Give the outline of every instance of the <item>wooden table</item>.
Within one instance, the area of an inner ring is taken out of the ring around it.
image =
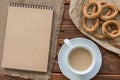
[[[97,44],[101,51],[103,59],[102,66],[100,72],[91,80],[120,80],[120,57],[112,52],[109,51],[103,48]],[[58,39],[57,50],[56,54],[58,54],[59,51],[63,43],[63,40],[66,38],[70,38],[68,39],[79,37],[89,38],[87,37],[77,30],[77,29],[70,19],[68,12],[69,8],[69,5],[70,1],[68,0],[66,0],[65,5],[65,9],[64,13],[63,18],[59,32],[60,32],[59,35]],[[52,76],[52,80],[68,80],[61,72],[58,66],[57,59],[57,55],[55,61],[55,63],[54,64]],[[25,80],[25,79],[13,77],[0,75],[0,80]]]

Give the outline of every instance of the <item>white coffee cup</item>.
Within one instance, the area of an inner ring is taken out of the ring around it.
[[[65,39],[64,42],[68,47],[69,49],[68,53],[66,55],[67,58],[66,61],[68,67],[71,71],[72,72],[78,75],[84,75],[88,73],[92,70],[93,70],[94,67],[96,62],[95,59],[95,54],[94,56],[92,49],[91,51],[90,47],[82,45],[80,45],[76,46],[71,43],[68,39]],[[76,70],[70,65],[69,61],[69,57],[71,53],[72,49],[73,50],[77,48],[83,48],[90,52],[90,53],[92,57],[92,61],[90,66],[86,69],[84,71],[80,71]]]

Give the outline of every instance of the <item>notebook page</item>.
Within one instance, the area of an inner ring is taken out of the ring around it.
[[[7,22],[6,29],[5,43],[4,48],[3,58],[2,67],[6,68],[17,69],[25,70],[36,71],[47,72],[49,52],[50,41],[51,31],[52,24],[53,10],[42,9],[28,8],[17,7],[9,6]]]

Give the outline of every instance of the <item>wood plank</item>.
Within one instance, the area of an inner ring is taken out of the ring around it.
[[[53,67],[53,73],[61,73],[60,68],[59,70],[58,62],[56,60]]]
[[[65,8],[63,16],[62,25],[63,25],[66,24],[64,25],[71,24],[72,26],[73,23],[71,19],[70,20],[69,11],[69,5],[65,5],[65,7],[63,8]]]
[[[52,73],[52,80],[68,80],[63,74],[59,73]]]
[[[98,75],[91,80],[120,80],[120,75]]]
[[[92,79],[90,80],[120,80],[120,75],[98,75],[96,76]],[[63,74],[59,73],[52,73],[52,80],[68,80]]]
[[[96,76],[92,79],[90,80],[120,80],[120,75],[98,75]],[[59,73],[52,73],[52,80],[68,80],[63,74]],[[29,80],[31,79],[26,79],[15,77],[17,78],[14,77],[2,75],[0,75],[0,80]]]
[[[87,37],[81,33],[80,32],[76,27],[72,27],[74,28],[60,28],[59,39],[61,39],[70,38],[68,39],[79,37]]]

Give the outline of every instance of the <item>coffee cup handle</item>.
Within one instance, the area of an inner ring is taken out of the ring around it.
[[[65,39],[64,42],[71,50],[73,47],[73,46],[69,40],[67,39]]]

